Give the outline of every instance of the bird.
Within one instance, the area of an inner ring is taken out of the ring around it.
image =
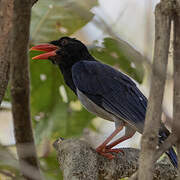
[[[114,153],[124,152],[119,148],[113,148],[118,144],[132,137],[136,131],[142,134],[144,126],[147,106],[148,100],[138,88],[135,82],[128,76],[119,70],[116,69],[95,59],[89,52],[87,47],[78,39],[69,37],[62,37],[57,40],[54,40],[48,43],[33,46],[30,50],[43,51],[45,52],[32,58],[34,60],[48,59],[54,64],[58,66],[64,78],[66,84],[75,94],[87,111],[96,115],[97,116],[115,123],[115,129],[102,144],[97,147],[96,151],[100,154],[110,159],[115,158]],[[159,132],[159,145],[171,134],[162,122]],[[166,153],[174,167],[177,167],[177,154],[172,146]],[[118,139],[112,142],[111,141],[123,128],[125,126],[125,134]]]

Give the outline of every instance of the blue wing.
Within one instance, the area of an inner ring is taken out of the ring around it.
[[[72,67],[72,75],[73,81],[76,87],[95,103],[102,108],[111,113],[123,119],[141,131],[144,125],[145,113],[146,113],[147,101],[146,97],[142,94],[135,84],[130,78],[119,71],[109,66],[96,61],[81,61],[77,63]]]
[[[122,118],[130,124],[136,127],[137,130],[142,133],[144,124],[145,116],[147,105],[147,99],[140,91],[136,86],[136,85],[129,77],[107,65],[101,63],[96,61],[81,61],[77,63],[72,67],[72,75],[73,81],[76,87],[79,90],[95,103],[102,108],[118,117]],[[177,156],[172,146],[166,153],[170,159],[175,168],[177,165]],[[160,136],[159,143],[161,143],[168,137],[169,133],[167,129],[163,125],[164,129],[160,130],[159,134]]]

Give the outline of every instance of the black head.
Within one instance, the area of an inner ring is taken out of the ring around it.
[[[46,44],[38,45],[30,49],[35,50],[42,50],[48,52],[32,58],[35,59],[46,59],[44,58],[51,60],[53,64],[61,65],[66,66],[71,66],[75,63],[82,60],[93,60],[93,58],[89,53],[87,47],[80,41],[74,38],[67,37],[63,37],[58,40],[52,41],[50,43]]]
[[[84,60],[92,59],[92,57],[89,53],[87,47],[80,41],[74,38],[67,37],[63,37],[58,40],[54,41],[51,41],[50,44],[54,45],[59,47],[59,48],[56,52],[57,55],[48,59],[52,60],[53,63],[61,65],[61,64],[69,66],[70,65],[74,64],[74,63],[79,61]]]

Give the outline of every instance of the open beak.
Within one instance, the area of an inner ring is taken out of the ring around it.
[[[32,58],[33,60],[36,59],[48,59],[48,58],[56,55],[56,51],[58,48],[57,46],[50,44],[40,44],[42,45],[38,45],[31,48],[30,50],[43,51],[45,51],[45,53],[38,55]]]

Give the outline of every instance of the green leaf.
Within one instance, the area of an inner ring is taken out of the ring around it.
[[[8,84],[5,94],[4,98],[2,99],[5,101],[10,101],[11,100],[10,91],[10,84]]]
[[[4,170],[4,169],[9,171],[16,175],[18,177],[20,177],[19,169],[19,165],[18,161],[10,151],[7,147],[5,147],[0,144],[0,169]]]
[[[34,124],[35,128],[36,142],[39,143],[44,137],[49,138],[53,137],[53,138],[61,136],[62,137],[66,137],[79,136],[82,132],[85,127],[87,127],[90,121],[94,116],[88,112],[83,108],[78,111],[70,107],[70,102],[78,99],[74,94],[65,84],[62,76],[58,67],[55,66],[47,60],[42,61],[32,60],[30,64],[31,64],[31,103],[32,117]],[[67,94],[68,102],[64,102],[59,91],[59,87],[63,85]],[[30,52],[30,58],[40,53],[35,51]]]
[[[48,42],[57,39],[61,36],[70,35],[76,31],[81,28],[92,19],[93,15],[93,13],[89,11],[93,6],[97,5],[97,0],[50,0],[52,1],[46,0],[42,0],[44,1],[39,1],[33,6],[32,10],[31,31],[31,37],[34,43],[38,42]]]
[[[57,156],[54,150],[53,152],[52,152],[47,156],[40,159],[40,163],[43,175],[44,176],[46,180],[58,180],[56,179],[61,180],[61,179],[63,180],[62,174],[59,168],[59,165],[57,160]]]

